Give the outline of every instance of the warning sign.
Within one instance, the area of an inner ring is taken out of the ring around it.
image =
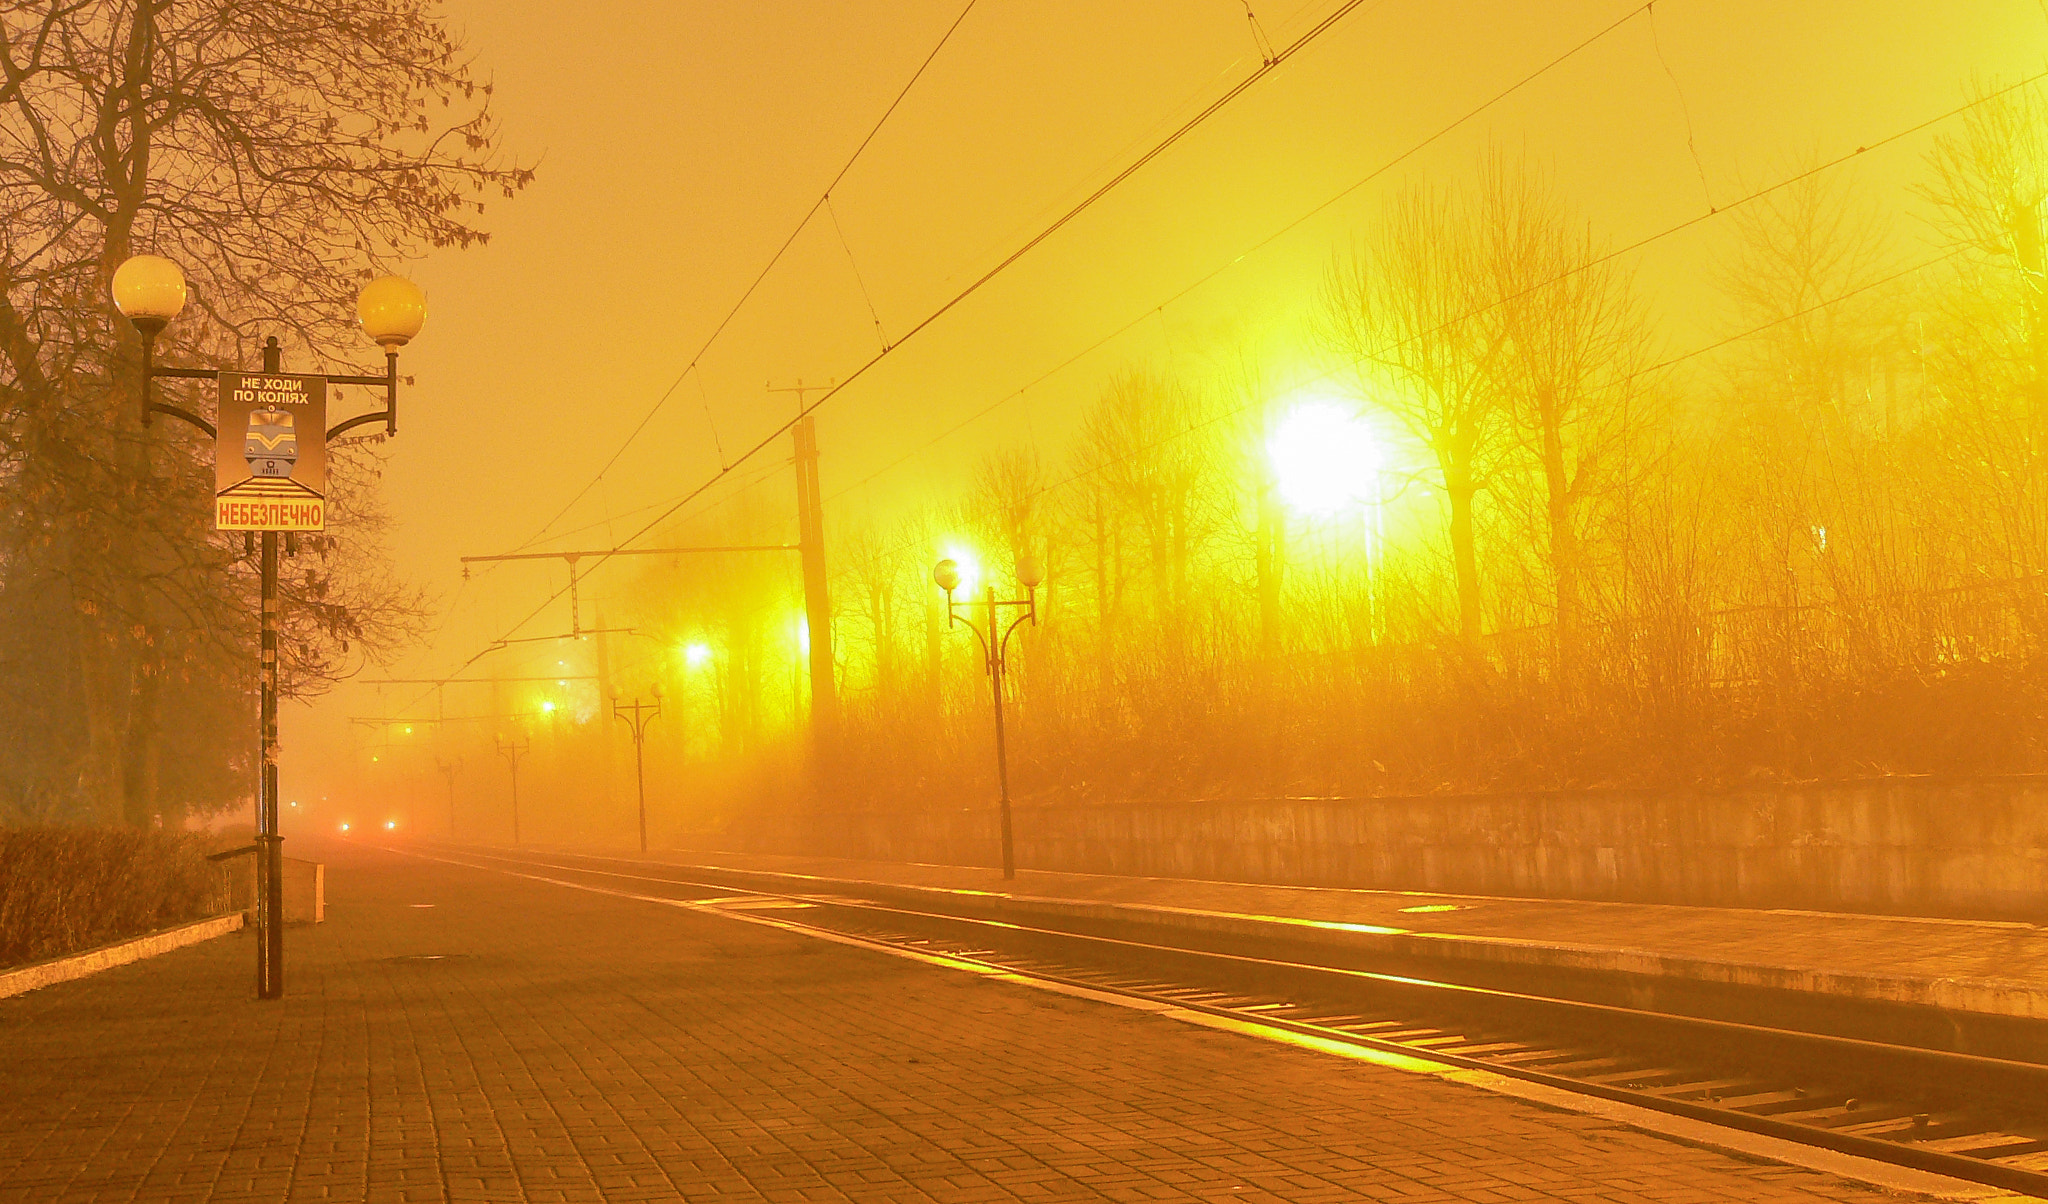
[[[219,375],[216,460],[216,528],[222,530],[318,531],[324,529],[326,378],[321,376],[223,373]]]

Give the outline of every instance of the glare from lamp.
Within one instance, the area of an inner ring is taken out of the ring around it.
[[[1354,405],[1328,400],[1313,400],[1295,407],[1279,424],[1266,446],[1278,491],[1285,502],[1298,513],[1328,516],[1375,500],[1385,455],[1371,427],[1359,416]]]

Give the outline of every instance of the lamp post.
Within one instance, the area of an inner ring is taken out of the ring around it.
[[[445,777],[448,789],[449,824],[449,838],[452,844],[456,836],[456,807],[455,780],[462,768],[462,761],[459,757],[451,762],[436,756],[436,767]]]
[[[243,504],[233,512],[256,516],[225,523],[231,506],[224,501],[216,515],[217,527],[261,532],[260,570],[259,769],[256,809],[257,842],[262,848],[256,904],[258,998],[277,999],[283,994],[282,872],[277,773],[278,531],[289,531],[287,553],[296,553],[296,531],[323,529],[322,494],[301,484],[293,498],[313,497],[315,506]],[[112,292],[116,308],[135,328],[143,340],[142,422],[147,427],[158,412],[177,418],[219,440],[217,425],[186,409],[153,401],[152,380],[163,377],[211,380],[222,386],[224,403],[229,384],[240,384],[244,374],[229,370],[157,367],[153,341],[182,310],[188,296],[184,275],[177,263],[155,255],[137,255],[123,262],[113,275]],[[394,436],[398,393],[398,352],[419,332],[424,320],[425,298],[417,286],[404,278],[388,275],[365,285],[358,298],[358,318],[364,333],[387,353],[385,374],[289,378],[296,397],[319,397],[319,405],[308,412],[324,415],[325,388],[332,383],[384,388],[385,407],[318,432],[323,472],[325,443],[356,427],[382,420],[388,436]],[[291,414],[283,412],[267,382],[259,382],[262,409],[251,415],[246,438],[230,433],[255,455],[248,456],[252,478],[289,489],[300,449]],[[262,373],[273,377],[281,371],[279,339],[271,335],[264,346]]]
[[[954,593],[962,581],[958,564],[953,559],[943,559],[934,567],[933,580],[946,594],[949,626],[964,625],[977,636],[984,650],[984,666],[992,685],[1000,808],[1000,838],[1003,879],[1015,878],[1015,865],[1003,703],[1007,642],[1016,629],[1027,621],[1036,626],[1035,587],[1043,581],[1043,567],[1037,558],[1028,554],[1017,559],[1016,576],[1026,592],[1023,599],[999,600],[994,585],[988,584],[983,602],[955,602]],[[978,605],[986,608],[982,626],[977,627],[971,615],[963,617],[961,607],[971,610]],[[1022,611],[1005,626],[1000,615],[1006,607]]]
[[[620,696],[615,693],[611,700],[615,718],[627,721],[632,731],[635,747],[639,813],[639,850],[644,854],[648,850],[644,774],[644,737],[647,724],[661,713],[664,690],[658,682],[651,689],[652,701],[644,703],[636,696],[630,704],[622,702]]]
[[[515,848],[521,845],[517,788],[517,773],[519,759],[530,749],[530,738],[520,737],[510,740],[501,735],[496,738],[496,747],[499,754],[506,758],[510,769],[511,781],[511,810],[514,842]]]

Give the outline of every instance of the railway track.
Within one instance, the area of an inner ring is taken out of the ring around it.
[[[653,897],[686,899],[769,918],[779,925],[1267,1026],[1338,1043],[1490,1072],[2029,1194],[2048,1196],[2048,1064],[1459,984],[1285,957],[1261,957],[1107,934],[1041,927],[845,895],[742,888],[689,867],[563,854],[513,856],[449,848],[436,854],[475,868],[509,870]]]

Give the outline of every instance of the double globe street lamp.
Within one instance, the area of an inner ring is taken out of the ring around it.
[[[357,301],[360,328],[387,353],[384,375],[283,376],[278,338],[266,339],[261,376],[230,370],[158,367],[153,342],[185,306],[189,292],[182,269],[168,258],[140,254],[123,262],[112,277],[112,296],[117,308],[143,338],[142,422],[146,427],[157,413],[178,418],[216,440],[216,529],[261,533],[259,774],[256,813],[259,858],[256,909],[258,998],[275,1000],[283,995],[282,837],[279,830],[277,765],[278,533],[324,530],[325,443],[354,428],[382,420],[387,435],[396,436],[399,352],[423,326],[426,299],[418,286],[403,277],[384,276],[363,287]],[[219,402],[214,423],[182,407],[153,401],[152,380],[164,377],[211,380],[217,383]],[[385,407],[325,428],[327,387],[339,384],[384,388]],[[300,439],[302,424],[317,442]]]
[[[664,697],[664,687],[658,682],[651,687],[651,701],[643,702],[636,694],[630,703],[625,702],[621,693],[614,691],[610,698],[614,717],[628,723],[634,739],[639,813],[639,846],[643,854],[648,851],[645,786],[644,775],[644,740],[648,723],[661,714]]]
[[[956,602],[954,595],[962,582],[962,573],[955,559],[941,559],[934,568],[933,580],[947,594],[948,626],[965,626],[975,634],[984,652],[984,666],[992,685],[1000,808],[1000,842],[1003,879],[1015,879],[1015,865],[1003,703],[1008,641],[1017,628],[1027,622],[1036,626],[1035,590],[1044,578],[1043,564],[1028,552],[1016,561],[1016,579],[1026,592],[1022,599],[999,600],[994,584],[988,584],[983,601]],[[981,626],[977,626],[971,612],[978,607],[986,612]],[[1010,608],[1021,612],[1004,626],[1002,613]]]

